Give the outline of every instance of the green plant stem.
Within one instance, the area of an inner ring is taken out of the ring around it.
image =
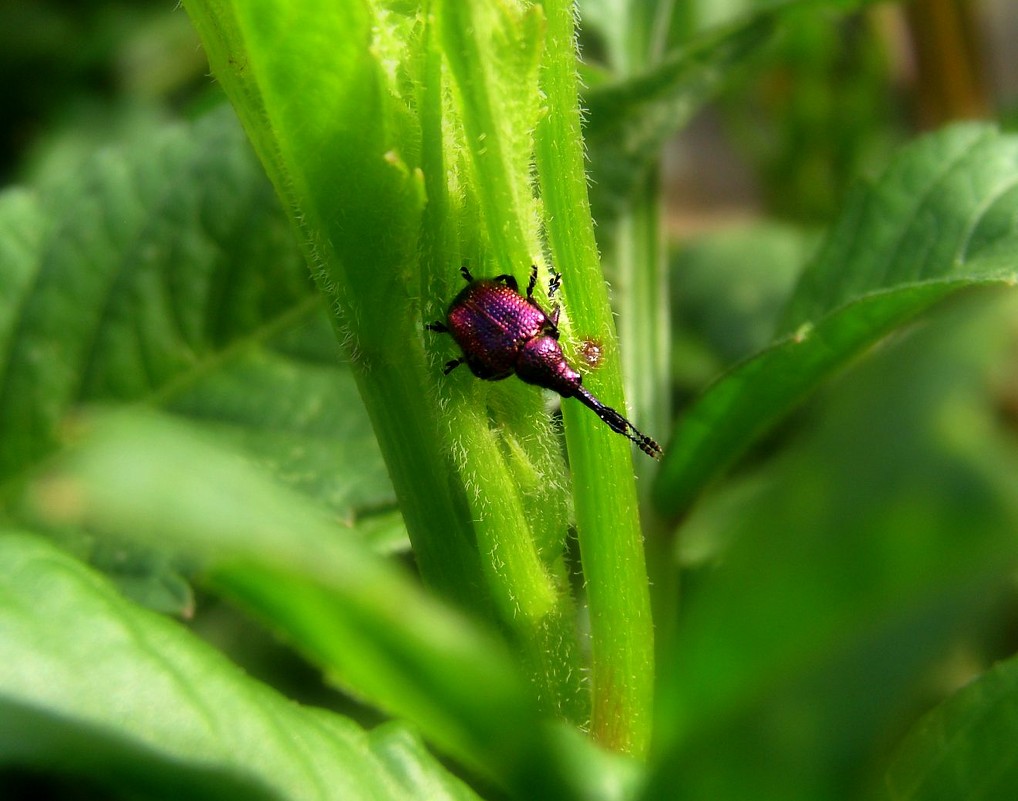
[[[640,430],[653,436],[661,436],[670,429],[671,417],[669,385],[670,345],[667,274],[661,226],[660,176],[656,164],[637,190],[626,210],[614,226],[610,255],[618,282],[614,303],[619,312],[618,326],[629,411]],[[641,500],[646,500],[657,464],[649,460],[638,460],[637,467]]]
[[[593,735],[606,748],[642,756],[650,740],[654,635],[629,443],[608,430],[576,402],[565,401],[563,409],[573,482],[577,529],[586,585],[591,627]],[[592,391],[612,406],[623,400],[616,339],[606,289],[600,270],[587,196],[578,105],[572,4],[563,0],[546,2],[547,36],[542,82],[548,108],[537,129],[537,165],[542,198],[547,212],[549,245],[556,265],[568,279],[562,286],[571,330],[596,339],[604,346],[603,366],[588,378]]]
[[[619,329],[630,414],[642,431],[659,436],[671,429],[670,372],[670,330],[666,260],[661,229],[661,198],[659,168],[655,164],[613,227],[609,255],[619,281],[614,303],[619,311]],[[670,641],[679,608],[679,576],[675,564],[673,530],[656,514],[650,501],[652,483],[659,467],[657,462],[641,458],[636,465],[659,656],[663,646]]]
[[[620,206],[618,216],[611,219],[602,230],[606,270],[615,280],[614,306],[619,313],[619,332],[629,413],[642,432],[661,438],[672,428],[670,385],[671,335],[667,258],[663,230],[660,163],[653,161]],[[675,569],[671,528],[656,514],[650,500],[651,486],[660,465],[648,460],[638,460],[636,465],[658,651],[669,641],[678,609],[678,573]],[[631,2],[625,7],[627,18],[623,34],[615,38],[609,57],[619,78],[652,74],[664,55],[676,5],[669,0],[653,4]]]
[[[532,215],[532,203],[524,163],[514,159],[506,125],[521,121],[507,116],[499,106],[505,99],[499,96],[499,84],[495,72],[498,68],[490,51],[492,36],[484,33],[501,22],[507,26],[511,23],[502,19],[490,20],[500,14],[496,10],[454,0],[441,4],[441,24],[444,49],[455,80],[462,105],[462,121],[469,151],[477,173],[475,187],[490,241],[490,257],[498,263],[501,273],[514,274],[536,257],[536,242],[529,240],[526,222]]]
[[[566,521],[560,458],[554,459],[548,444],[553,438],[545,422],[542,397],[532,389],[509,384],[494,387],[457,374],[436,388],[445,405],[449,441],[470,509],[487,584],[505,625],[512,631],[544,710],[581,724],[590,716],[583,690],[574,611],[567,578],[560,558]],[[447,60],[467,146],[465,155],[475,179],[472,183],[487,239],[484,258],[495,262],[500,272],[518,275],[540,250],[536,236],[534,201],[529,179],[530,142],[513,137],[511,130],[529,125],[528,104],[506,105],[503,92],[506,77],[498,72],[505,67],[536,77],[539,16],[531,9],[518,15],[495,5],[453,2],[437,3],[438,39]],[[425,120],[425,140],[446,140],[446,153],[452,162],[458,142],[442,133],[440,87],[433,84]],[[448,207],[442,154],[434,156],[427,174],[429,200]],[[454,267],[435,252],[429,257],[436,284]],[[491,45],[493,41],[519,44],[509,52],[525,54],[518,63]],[[551,539],[548,524],[560,530],[553,552],[543,553]],[[505,426],[498,435],[492,428],[492,416]],[[441,80],[435,69],[430,70],[431,80]],[[540,491],[527,493],[536,484]]]
[[[652,163],[612,225],[606,257],[618,282],[614,298],[619,317],[619,330],[626,391],[630,411],[641,430],[653,436],[663,436],[671,427],[670,380],[670,328],[667,265],[662,222],[660,163]],[[612,55],[616,71],[624,77],[640,74],[661,59],[674,8],[671,0],[651,4],[632,1],[628,6],[628,25]],[[656,465],[641,459],[637,466],[641,501],[645,506]]]

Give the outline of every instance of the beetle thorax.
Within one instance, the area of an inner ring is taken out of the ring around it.
[[[572,397],[581,383],[581,375],[567,363],[558,340],[549,335],[542,335],[532,339],[525,344],[516,364],[516,372],[519,378],[525,382],[553,390],[564,397]]]

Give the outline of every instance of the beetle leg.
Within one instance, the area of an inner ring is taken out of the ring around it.
[[[518,292],[518,282],[512,275],[502,274],[497,276],[492,280],[502,283],[515,292]]]
[[[552,276],[549,282],[548,295],[549,300],[551,300],[560,288],[562,278],[561,273],[556,272]]]
[[[471,282],[474,280],[466,263],[463,263],[460,268],[460,272],[463,277],[467,282]]]
[[[550,302],[555,296],[561,285],[561,274],[557,272],[552,275],[549,282],[548,291],[548,298]],[[560,305],[556,302],[552,307],[548,316],[553,326],[557,329],[560,312]]]
[[[424,329],[439,333],[448,333],[449,331],[448,327],[440,321],[435,322],[426,324]]]
[[[532,264],[531,272],[527,288],[526,296],[529,301],[533,302],[533,292],[536,286],[537,281],[538,269],[537,264]]]
[[[443,374],[448,375],[457,367],[462,364],[466,362],[466,359],[463,357],[451,360],[446,363],[443,369]]]

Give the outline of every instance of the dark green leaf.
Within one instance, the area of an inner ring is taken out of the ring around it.
[[[782,335],[767,349],[731,370],[686,411],[675,431],[654,491],[655,501],[663,513],[674,515],[686,509],[698,491],[827,377],[880,338],[945,297],[969,286],[1014,282],[1018,221],[1018,137],[1003,134],[988,125],[960,125],[920,140],[902,152],[881,179],[855,192],[820,252],[803,276],[786,313]]]
[[[1014,756],[1013,744],[1018,740],[1018,657],[1001,663],[960,690],[957,694],[925,716],[916,726],[900,748],[889,771],[886,797],[895,801],[953,801],[957,799],[1003,799],[1011,797],[1018,786],[1018,761]]]
[[[350,519],[360,507],[378,508],[394,498],[349,369],[340,362],[335,338],[295,245],[287,221],[230,111],[221,109],[192,125],[168,128],[92,157],[79,171],[38,191],[7,192],[0,200],[0,428],[0,474],[10,478],[30,470],[59,443],[62,423],[81,404],[124,402],[165,408],[241,447],[285,481]]]
[[[1013,374],[1015,296],[1003,291],[976,296],[937,315],[932,324],[887,348],[842,380],[812,412],[818,425],[776,463],[768,464],[738,496],[738,513],[706,514],[725,500],[721,495],[707,498],[692,519],[715,559],[688,577],[674,649],[661,665],[661,712],[655,728],[663,751],[647,798],[689,798],[823,801],[852,798],[882,770],[886,750],[873,746],[897,735],[903,719],[923,697],[919,683],[960,637],[971,636],[994,610],[1018,564],[1018,457],[1003,442],[996,397],[986,391],[1003,370]]]

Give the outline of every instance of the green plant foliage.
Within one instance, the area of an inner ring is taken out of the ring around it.
[[[858,174],[878,168],[905,138],[904,123],[908,111],[895,94],[896,50],[886,34],[887,17],[876,13],[845,17],[813,8],[787,16],[774,46],[758,59],[753,69],[742,72],[721,103],[726,126],[740,152],[753,164],[758,190],[766,196],[765,204],[777,217],[825,223],[838,211]]]
[[[387,727],[369,733],[333,714],[298,706],[244,675],[239,669],[175,623],[128,603],[96,574],[44,541],[8,529],[0,537],[0,560],[5,578],[0,607],[0,715],[0,763],[66,771],[160,798],[325,798],[404,799],[408,773],[414,775],[414,788],[426,788],[430,799],[468,799],[477,797],[449,776],[406,729]]]
[[[0,468],[8,479],[28,472],[57,447],[68,415],[78,405],[92,403],[140,403],[163,408],[232,443],[272,470],[281,480],[328,504],[339,516],[352,517],[358,507],[378,507],[393,503],[392,491],[349,372],[336,358],[336,347],[320,302],[308,279],[287,224],[232,115],[222,110],[191,126],[170,127],[156,136],[98,155],[59,185],[9,192],[0,198],[0,226],[4,265],[0,337],[5,355],[0,386]],[[359,461],[356,474],[342,467]]]
[[[944,654],[960,634],[979,630],[1003,596],[1018,559],[1018,544],[1012,534],[1018,521],[1018,456],[1000,443],[999,417],[986,383],[1013,357],[1015,300],[1011,292],[971,297],[917,334],[893,345],[837,382],[815,415],[818,422],[769,469],[761,468],[752,487],[739,491],[738,515],[701,513],[698,536],[714,543],[713,569],[704,568],[691,585],[672,654],[664,661],[657,733],[662,749],[659,771],[645,797],[702,798],[818,799],[856,797],[882,770],[888,752],[877,745],[899,726],[899,717],[920,699],[914,694],[931,662]],[[707,507],[727,503],[722,497],[705,502]]]
[[[83,404],[129,403],[162,408],[229,443],[346,521],[394,507],[394,495],[348,367],[338,360],[335,339],[283,215],[234,118],[224,108],[192,126],[170,126],[94,156],[61,180],[49,179],[36,189],[11,190],[0,197],[3,303],[0,312],[0,334],[5,356],[0,369],[0,464],[9,486],[16,487],[61,445],[74,411]],[[192,594],[171,560],[150,553],[128,552],[66,532],[78,551],[118,578],[121,587],[148,606],[187,614],[193,607]]]
[[[826,236],[770,221],[699,237],[668,264],[661,235],[658,167],[665,140],[798,20],[828,20],[829,2],[753,0],[722,4],[595,0],[579,4],[587,64],[577,64],[575,4],[566,0],[184,0],[228,107],[202,96],[190,122],[163,123],[170,111],[117,98],[107,124],[46,132],[18,174],[33,176],[0,196],[0,797],[8,774],[83,779],[114,797],[239,798],[861,801],[1007,795],[1014,714],[1013,644],[1004,636],[1018,558],[1018,456],[1014,448],[1018,140],[988,124],[960,124],[917,139],[851,195]],[[659,467],[573,400],[561,398],[561,432],[544,393],[515,379],[483,383],[463,368],[443,376],[454,346],[423,326],[445,314],[466,262],[476,276],[539,274],[535,295],[544,304],[550,274],[561,271],[561,345],[593,393],[658,438],[673,424],[672,403],[686,403]],[[308,693],[232,645],[255,626],[325,678]],[[221,636],[203,615],[210,593],[251,620]],[[267,682],[307,697],[345,704],[342,712],[297,704]],[[99,130],[118,131],[122,141],[82,158]],[[966,674],[935,682],[959,652],[969,655]],[[803,70],[830,66],[823,52],[805,49]]]
[[[655,499],[662,512],[674,515],[686,509],[697,492],[826,377],[858,355],[860,351],[951,293],[975,285],[1012,283],[1015,277],[1012,252],[1018,240],[1014,225],[1015,193],[1010,189],[1018,169],[1018,140],[987,125],[961,125],[923,139],[904,150],[881,178],[855,191],[817,256],[805,270],[771,346],[728,372],[684,414],[655,489]]]
[[[952,799],[980,794],[988,798],[1006,798],[1018,783],[1017,767],[1007,744],[1014,741],[1018,719],[1016,712],[1018,697],[1018,663],[1012,658],[997,665],[959,691],[955,696],[922,719],[901,746],[889,770],[886,798],[896,801],[931,801]]]
[[[712,31],[671,54],[659,64],[641,73],[612,83],[600,82],[583,96],[589,115],[585,131],[591,157],[591,175],[597,190],[592,194],[594,214],[600,223],[608,225],[631,205],[636,188],[645,180],[667,140],[687,123],[709,97],[716,93],[732,68],[742,63],[768,40],[773,31],[773,17],[752,15],[720,32]]]
[[[33,516],[49,524],[73,524],[114,537],[142,537],[152,545],[175,543],[175,548],[203,560],[215,586],[280,632],[346,689],[416,724],[431,738],[458,755],[505,778],[515,771],[540,770],[517,762],[540,742],[534,731],[536,716],[522,685],[496,641],[438,605],[346,531],[327,520],[316,507],[274,485],[227,450],[218,449],[177,424],[159,418],[116,416],[98,424],[55,470],[33,485],[30,495]],[[526,739],[513,745],[510,731]],[[473,692],[482,683],[484,694]]]
[[[606,577],[590,595],[593,698],[585,687],[568,576],[562,559],[568,508],[564,467],[538,393],[515,382],[481,385],[463,371],[443,381],[439,367],[448,357],[422,337],[422,322],[439,316],[460,283],[455,271],[463,256],[478,258],[486,274],[512,273],[525,285],[530,263],[543,264],[542,223],[556,267],[565,275],[563,328],[581,327],[611,346],[614,337],[586,204],[572,48],[572,15],[569,3],[449,3],[421,16],[414,5],[381,9],[367,3],[349,3],[337,14],[331,4],[204,4],[188,5],[218,75],[270,176],[304,234],[307,257],[335,316],[394,483],[422,576],[461,607],[494,613],[524,654],[545,705],[579,724],[593,715],[594,737],[616,749],[643,751],[650,718],[652,631],[629,445],[569,401],[564,414],[574,476],[572,501],[586,569]],[[612,357],[590,383],[609,403],[620,403],[619,359]],[[307,98],[330,97],[308,117]]]

